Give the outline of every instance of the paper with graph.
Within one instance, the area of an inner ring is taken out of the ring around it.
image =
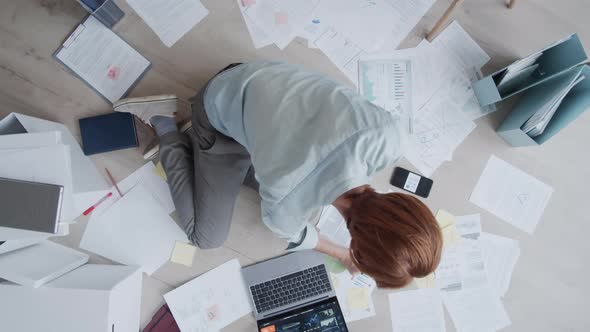
[[[207,332],[219,330],[252,311],[246,287],[243,281],[241,273],[241,267],[237,259],[233,259],[164,295],[166,301],[178,325],[183,332]]]

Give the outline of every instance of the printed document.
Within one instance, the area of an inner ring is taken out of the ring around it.
[[[393,29],[389,37],[383,45],[382,51],[391,51],[397,49],[398,47],[405,39],[435,2],[435,0],[386,0],[394,10],[394,16],[391,18],[394,23]]]
[[[208,15],[208,11],[199,0],[127,0],[127,2],[133,9],[157,35],[167,47],[171,47],[181,38],[205,17]]]
[[[257,49],[264,47],[273,43],[271,39],[267,35],[249,16],[244,13],[249,6],[244,5],[244,3],[249,3],[242,0],[236,0],[240,9],[243,18],[253,43],[254,47]]]
[[[500,159],[495,156],[491,156],[470,198],[471,202],[495,215],[499,218],[528,233],[533,233],[553,192],[551,187],[517,168]]]
[[[330,205],[323,208],[320,218],[317,226],[323,236],[324,236],[334,243],[346,248],[350,247],[351,237],[344,219],[338,210],[334,206]]]
[[[112,103],[122,98],[126,93],[143,74],[148,68],[151,63],[117,35],[92,16],[89,16],[69,37],[63,44],[61,48],[56,52],[55,57],[104,97]]]
[[[233,259],[202,275],[164,295],[166,301],[181,331],[202,332],[218,331],[236,320],[252,311],[247,289],[242,277],[240,264],[237,259]]]
[[[421,289],[419,290],[413,290],[391,293],[389,295],[390,310],[393,332],[446,332],[441,296],[438,289]]]
[[[341,33],[333,29],[329,29],[317,39],[314,43],[350,80],[356,86],[358,86],[358,65],[360,57],[365,54],[364,51]]]
[[[508,290],[514,269],[520,254],[520,250],[518,241],[504,237],[483,232],[480,241],[486,268],[489,285],[495,295],[503,297]]]
[[[399,53],[396,57],[388,55],[364,57],[359,61],[359,87],[360,93],[372,103],[384,109],[397,115],[407,123],[407,131],[413,133],[412,76],[412,65],[410,57],[400,57]]]

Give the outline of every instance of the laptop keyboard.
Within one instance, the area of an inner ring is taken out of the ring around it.
[[[329,278],[324,265],[323,264],[305,270],[252,286],[249,288],[253,297],[257,312],[261,313],[302,300],[313,297],[331,290]]]

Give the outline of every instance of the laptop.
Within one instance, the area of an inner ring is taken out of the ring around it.
[[[348,332],[343,315],[325,265],[323,255],[317,251],[308,250],[289,254],[242,268],[243,277],[249,292],[259,332]]]
[[[56,233],[58,229],[64,190],[63,186],[10,179],[0,178],[0,211],[2,211],[2,215],[0,219],[0,227],[4,227],[48,233]]]

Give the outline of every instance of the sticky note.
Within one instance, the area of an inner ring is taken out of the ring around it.
[[[246,7],[252,6],[252,5],[256,4],[256,0],[243,0],[241,1],[243,6]]]
[[[165,181],[167,181],[167,176],[164,169],[163,170],[163,166],[159,160],[158,162],[153,170],[154,174],[155,174],[160,177]]]
[[[452,246],[457,244],[461,241],[461,237],[456,228],[455,223],[455,217],[447,211],[443,210],[439,210],[436,216],[436,219],[441,229],[442,234],[443,238],[443,247],[447,247]]]
[[[174,247],[170,261],[176,263],[184,265],[190,267],[192,266],[194,256],[196,252],[196,247],[186,243],[176,241],[175,247]]]
[[[288,24],[288,13],[281,11],[279,11],[275,13],[275,24],[278,25],[284,25]]]
[[[421,289],[424,288],[433,288],[436,286],[435,277],[433,273],[432,273],[422,278],[414,278],[414,282],[416,283],[417,287]]]
[[[369,293],[367,288],[349,288],[347,294],[347,301],[348,305],[351,310],[369,310]]]
[[[438,222],[441,229],[445,229],[444,228],[455,224],[455,217],[451,214],[448,212],[444,210],[439,210],[437,213],[436,218],[437,222]]]
[[[336,289],[340,288],[340,280],[338,276],[332,273],[330,273],[330,275],[334,289]]]

